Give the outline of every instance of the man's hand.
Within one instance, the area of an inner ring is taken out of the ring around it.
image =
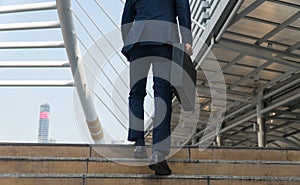
[[[191,56],[192,54],[193,56],[193,49],[191,45],[192,44],[187,43],[186,45],[185,43],[185,47],[187,54]]]

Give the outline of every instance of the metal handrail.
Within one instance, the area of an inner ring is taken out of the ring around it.
[[[91,16],[84,7],[80,4],[78,0],[76,0],[76,1],[79,6],[84,12],[91,21],[96,28],[101,34],[104,38],[107,43],[114,49],[115,49],[109,38],[107,38],[95,21],[91,18]],[[110,19],[119,31],[120,29],[112,19],[111,19],[106,11],[104,11],[104,8],[98,3],[100,2],[94,1],[96,2],[98,7],[102,10],[107,17]],[[75,14],[74,13],[75,18],[79,21],[80,24],[87,33],[90,38],[95,42],[94,38],[89,34],[87,29],[85,28],[83,24],[80,20],[78,16]],[[97,63],[95,58],[88,52],[88,53],[92,58],[92,59],[103,73],[111,84],[113,84],[112,82],[106,74],[101,70],[101,66]],[[110,63],[108,63],[112,68],[118,75],[118,76],[127,88],[129,88],[128,86],[125,82],[116,71],[115,67]],[[119,51],[115,50],[117,54],[124,64],[128,66],[128,63],[124,60]],[[98,45],[96,42],[96,45],[96,46],[98,50],[102,53],[104,57],[106,57],[102,50]],[[81,40],[81,39],[77,37],[77,38],[86,50],[87,50],[87,48]],[[148,121],[146,124],[146,125],[150,125],[146,128],[149,129],[151,126],[151,118],[149,123]],[[146,110],[145,113],[150,119],[151,117],[147,111]],[[151,94],[150,94],[147,89],[147,94],[152,98],[153,98]],[[124,125],[121,121],[120,123],[124,129],[125,127]],[[117,89],[117,93],[121,96],[120,92]],[[100,84],[98,79],[97,81],[101,86],[101,82]],[[120,1],[123,3],[124,3],[122,0]],[[123,97],[122,100],[123,101],[124,101]],[[110,60],[109,58],[106,59]]]
[[[70,67],[69,63],[66,61],[0,61],[0,68],[8,68],[13,67],[24,68],[29,67],[27,68],[36,67]]]
[[[1,42],[0,45],[0,49],[24,49],[41,48],[64,48],[65,46],[64,42],[62,41],[40,41],[36,42]]]
[[[47,22],[39,22],[21,23],[16,23],[4,24],[0,24],[0,31],[10,31],[21,30],[38,29],[45,29],[56,28],[60,28],[60,23],[57,21],[49,21]]]
[[[41,49],[37,51],[42,51],[44,48],[49,49],[53,48],[55,49],[64,48],[64,42],[60,40],[56,41],[25,41],[19,42],[4,41],[0,43],[0,48],[1,52],[11,51],[16,50],[24,51],[28,49],[29,53],[33,49]],[[38,14],[42,12],[38,12],[40,11],[56,10],[57,9],[55,0],[52,2],[37,3],[10,5],[4,5],[0,6],[0,15],[7,16],[11,16],[8,14],[25,13],[29,12]],[[40,30],[47,29],[60,28],[60,21],[50,21],[28,22],[8,23],[0,24],[0,31],[11,34],[16,33],[20,33],[15,30],[21,31],[26,30]],[[69,67],[68,61],[44,61],[44,59],[39,60],[35,61],[28,61],[24,58],[20,61],[7,61],[4,59],[2,59],[6,61],[0,61],[0,68],[4,69],[15,68],[62,68]],[[70,87],[74,86],[73,81],[65,80],[55,81],[31,80],[10,80],[2,80],[0,86],[3,87],[66,87]]]
[[[27,86],[34,87],[47,87],[52,86],[50,87],[67,86],[74,86],[74,85],[73,81],[69,80],[0,80],[0,87],[19,87],[23,86],[23,87]]]
[[[75,34],[75,29],[73,17],[71,9],[71,0],[66,0],[62,1],[60,0],[56,0],[58,11],[59,18],[62,25],[62,32],[66,48],[67,53],[69,60],[72,72],[75,82],[75,84],[86,119],[91,135],[95,142],[100,142],[104,137],[104,132],[102,129],[95,107],[87,82],[86,82],[84,70],[81,59],[79,46]]]
[[[32,11],[49,10],[56,9],[56,3],[54,2],[45,2],[43,3],[38,3],[26,4],[14,5],[0,6],[0,14],[12,13],[25,12]]]

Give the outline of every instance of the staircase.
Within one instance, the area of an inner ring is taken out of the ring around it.
[[[211,148],[201,151],[197,148],[183,148],[176,154],[169,159],[169,164],[173,171],[173,175],[163,177],[155,176],[146,165],[148,160],[137,160],[132,158],[132,146],[109,146],[101,145],[101,146],[54,144],[49,145],[31,144],[0,144],[0,185],[87,185],[130,184],[135,185],[142,184],[152,185],[157,184],[165,185],[174,184],[179,185],[183,184],[196,185],[262,185],[300,185],[300,150],[292,149],[269,149],[247,148]],[[110,160],[99,155],[97,151],[101,151],[102,155],[110,157]],[[150,147],[148,152],[150,155]]]

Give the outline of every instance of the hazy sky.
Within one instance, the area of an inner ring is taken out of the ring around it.
[[[58,88],[54,87],[0,87],[0,142],[37,142],[39,114],[39,109],[41,104],[46,103],[50,104],[51,108],[50,113],[50,129],[49,136],[56,139],[58,143],[76,143],[85,141],[80,133],[76,115],[79,111],[74,111],[74,103],[73,98],[74,88],[70,87],[62,87]],[[72,76],[69,68],[58,68],[50,69],[40,68],[12,69],[0,67],[0,81],[5,80],[72,80]],[[67,61],[66,53],[63,47],[62,49],[38,49],[12,50],[4,49],[0,50],[0,61]],[[62,41],[61,29],[49,29],[47,30],[13,31],[0,31],[0,42],[43,41]],[[26,22],[53,21],[59,20],[55,9],[54,10],[44,11],[7,14],[0,14],[0,24]],[[85,25],[93,39],[89,38],[89,36],[76,18],[76,30],[80,39],[87,47],[91,47],[94,41],[100,38],[101,34],[95,25],[89,19],[79,6],[77,0],[72,0],[75,13]],[[112,30],[116,29],[115,25],[108,19],[95,3],[95,0],[87,0],[83,1],[79,0],[80,4],[87,10],[99,27],[103,33],[107,33]],[[112,18],[117,25],[119,25],[123,4],[120,0],[96,0],[102,5]],[[112,124],[108,127],[114,132],[123,128],[112,119],[112,123],[108,123],[110,117],[103,118],[101,115],[106,115],[110,113],[104,108],[100,100],[95,100],[96,106],[103,123],[107,125]],[[27,3],[48,2],[53,0],[0,0],[0,6]],[[121,133],[117,131],[116,136],[121,139],[125,139],[126,135],[125,130]],[[126,68],[126,64],[116,64],[121,71]],[[81,45],[82,55],[86,54],[84,46]],[[113,58],[110,61],[120,61],[119,57]],[[94,89],[101,89],[99,85],[95,85]],[[115,93],[113,88],[108,91]],[[98,76],[105,75],[98,72]],[[103,92],[98,92],[101,97]]]

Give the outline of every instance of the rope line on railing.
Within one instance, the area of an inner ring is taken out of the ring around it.
[[[113,85],[113,83],[107,75],[103,70],[102,68],[97,62],[95,58],[89,51],[87,47],[77,34],[76,37],[81,45],[83,46],[87,53],[92,59],[94,61],[106,78],[107,78],[111,85]],[[99,96],[94,90],[91,90],[94,94],[103,104],[116,119],[127,132],[127,128],[123,123],[116,115],[115,113],[111,111],[111,110],[108,106]],[[110,96],[110,94],[103,85],[97,77],[92,71],[88,65],[84,62],[82,63],[87,67],[88,71],[92,74],[96,81],[102,88],[107,95]],[[119,105],[119,103],[115,102],[115,101],[112,97],[112,100],[127,120],[128,120],[128,118],[122,109]],[[122,97],[122,96],[120,92],[118,90],[117,92],[120,97]],[[75,13],[74,16],[77,20],[78,18],[78,17]],[[122,98],[121,99],[125,102],[123,103],[127,104],[127,102]],[[83,28],[86,29],[86,27]]]
[[[110,94],[102,84],[97,77],[92,71],[88,65],[83,62],[83,63],[94,77],[96,80],[96,81],[102,88],[107,95],[110,96]],[[86,49],[88,54],[91,56],[92,60],[94,60],[95,63],[96,61],[96,60],[92,54],[88,51],[86,46],[80,38],[76,35],[76,37],[82,46]],[[126,119],[127,117],[126,115],[119,106],[119,103],[115,102],[115,101],[112,97],[112,99],[122,113],[125,117]],[[107,74],[101,69],[103,68],[100,68],[100,69],[105,76],[107,78],[108,78]],[[122,97],[119,91],[117,91],[118,95],[121,97]],[[125,101],[123,102],[127,104],[124,99],[121,100]],[[114,84],[110,81],[112,85]],[[123,125],[123,124],[121,121],[120,123]],[[94,94],[96,94],[95,91]],[[110,112],[112,111],[110,110],[109,110]]]
[[[96,97],[106,108],[107,110],[108,108],[108,110],[120,124],[127,132],[128,128],[125,126],[127,125],[124,125],[120,119],[114,114],[116,113],[113,113],[110,109],[99,96],[94,90],[89,87],[90,90]]]
[[[92,58],[94,62],[101,71],[105,76],[107,78],[111,85],[115,85],[114,84],[107,75],[97,61],[94,57],[89,51],[87,47],[81,39],[76,35],[77,38],[86,50],[86,51]],[[74,15],[79,22],[83,28],[87,33],[91,39],[95,41],[93,37],[90,34],[87,29],[83,24],[76,14],[74,14]],[[103,51],[98,45],[99,44],[96,44],[97,48],[103,55],[104,57],[105,55]],[[119,75],[118,71],[113,67],[110,62],[107,62],[110,64],[110,65],[113,69],[115,73]],[[122,78],[119,79],[122,79],[123,83],[126,84]],[[122,99],[124,102],[125,104],[126,102],[126,100]],[[85,66],[89,66],[85,63],[84,62]],[[119,94],[121,98],[121,96],[120,92],[117,94]],[[109,61],[110,58],[107,58],[108,60]],[[95,79],[97,79],[98,80],[96,76]]]
[[[105,35],[102,31],[100,27],[95,22],[91,17],[91,16],[78,0],[75,0],[76,2],[83,11],[91,21],[96,28],[108,43],[116,52],[116,53],[125,65],[128,66],[128,63],[125,61],[123,59],[119,52],[120,51],[115,50],[112,43],[111,42]],[[78,16],[74,13],[75,18],[79,21],[80,25],[82,26],[89,36],[94,42],[96,42],[95,40],[88,31],[86,27],[85,27],[83,23]],[[108,63],[113,69],[122,81],[125,86],[129,89],[128,85],[122,78],[121,79],[119,74],[113,65],[109,62]],[[104,73],[106,78],[107,78],[111,85],[113,85],[113,84],[106,74],[103,71],[99,65],[96,61],[96,59],[92,56],[93,60],[96,64],[99,69]],[[97,47],[101,52],[105,58],[109,60],[109,58],[107,58],[103,51],[99,46],[100,45],[96,44]],[[147,111],[145,111],[146,114],[150,119],[151,117]],[[146,93],[152,98],[153,98],[151,94],[152,93]],[[122,98],[123,102],[127,105],[127,102]],[[106,12],[106,16],[108,16],[110,20],[112,20],[107,13]],[[121,96],[119,91],[117,91],[117,92],[121,98],[123,96]],[[121,29],[114,23],[115,27],[116,25],[119,30]],[[87,50],[87,46],[83,47]],[[80,42],[83,44],[83,41]],[[104,8],[102,7],[101,7],[102,9]],[[91,54],[89,54],[90,55],[91,57]],[[98,2],[97,4],[99,4]],[[100,4],[99,6],[101,6]]]
[[[119,24],[118,26],[112,18],[111,18],[107,12],[100,3],[96,0],[94,0],[97,5],[102,11],[106,16],[114,25],[118,30],[121,30]],[[91,18],[91,15],[90,17],[85,9],[84,11],[91,20],[96,27],[103,36],[105,37],[105,36],[99,27]],[[119,52],[115,50],[118,55],[125,64],[126,65],[128,66],[129,64],[124,60],[123,59]],[[153,98],[153,96],[149,92],[147,89],[147,94],[151,97],[149,98]],[[110,43],[111,47],[114,49],[109,39],[106,39],[107,42]],[[124,1],[120,0],[123,4],[124,4]],[[81,6],[82,8],[83,10],[83,6]],[[121,80],[125,83],[122,79]],[[77,2],[79,1],[77,0],[76,0]]]
[[[83,46],[87,53],[88,54],[91,56],[94,62],[98,67],[100,70],[108,80],[112,86],[114,84],[107,75],[99,64],[95,58],[93,54],[91,54],[89,50],[88,49],[88,48],[80,38],[80,36],[79,38],[77,34],[76,36],[77,38],[82,46]],[[119,91],[118,92],[118,93],[120,96],[121,97],[122,97]],[[125,104],[127,102],[123,99],[121,99],[124,101]],[[86,27],[83,28],[87,31]],[[76,15],[74,16],[77,18],[78,18]],[[86,66],[88,65],[86,64],[85,64]]]
[[[115,23],[115,22],[107,12],[97,0],[94,0],[97,5],[102,11],[106,16],[114,25],[116,28],[121,29],[118,27],[120,26]],[[122,1],[121,1],[122,3],[124,2]]]
[[[114,46],[113,45],[110,41],[105,35],[98,25],[95,22],[92,18],[91,16],[78,0],[75,0],[79,6],[92,22],[96,28],[104,38],[105,40],[106,41],[107,41],[111,48],[113,48],[121,59],[123,63],[127,66],[129,65],[123,60],[123,59],[119,52],[115,50]],[[74,13],[74,14],[79,21],[80,21],[82,26],[93,40],[96,44],[97,43],[94,38],[92,38],[87,29],[84,25],[80,20],[78,16]],[[126,83],[126,82],[123,81],[123,79],[121,79],[124,84],[128,87]],[[101,50],[103,55],[106,56],[102,50]],[[111,65],[114,70],[115,70],[114,66]]]

